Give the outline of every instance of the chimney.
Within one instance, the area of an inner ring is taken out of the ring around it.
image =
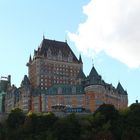
[[[8,82],[11,86],[11,75],[8,75]]]
[[[136,100],[136,104],[138,104],[138,100]]]

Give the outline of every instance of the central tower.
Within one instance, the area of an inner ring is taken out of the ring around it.
[[[37,50],[34,50],[34,52],[33,59],[30,55],[29,62],[27,63],[28,69],[29,79],[31,83],[31,85],[35,88],[47,89],[49,87],[55,84],[61,84],[76,85],[77,83],[77,77],[79,73],[83,68],[83,63],[80,55],[78,60],[77,58],[67,43],[68,42],[63,42],[59,41],[51,40],[43,38],[43,39],[40,45]]]

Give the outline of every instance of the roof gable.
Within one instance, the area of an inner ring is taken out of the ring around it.
[[[102,84],[101,76],[98,74],[94,66],[93,66],[88,77],[89,81],[89,84]]]
[[[77,76],[77,79],[81,78],[79,79],[85,79],[86,77],[82,69],[81,68]]]
[[[21,86],[29,86],[30,84],[29,77],[28,79],[27,75],[25,75],[21,83]]]
[[[117,86],[117,91],[121,94],[125,94],[126,96],[127,93],[122,86],[120,82],[119,82]]]
[[[73,61],[75,61],[79,63],[80,63],[80,62],[75,55],[67,43],[68,42],[54,41],[56,40],[43,39],[40,46],[37,51],[38,54],[41,55],[47,56],[48,49],[50,52],[51,50],[51,54],[54,55],[59,55],[57,54],[61,52],[63,57],[67,57],[71,56],[73,57]]]
[[[94,66],[93,66],[90,72],[89,77],[98,77],[99,76]]]

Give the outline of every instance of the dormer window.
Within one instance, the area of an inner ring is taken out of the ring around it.
[[[72,62],[73,61],[73,57],[71,52],[70,51],[68,58],[68,62]]]
[[[58,56],[58,60],[62,60],[62,53],[59,49]]]
[[[47,58],[50,59],[51,59],[52,56],[50,48],[49,48],[47,52]]]

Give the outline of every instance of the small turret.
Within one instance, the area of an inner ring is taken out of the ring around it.
[[[81,56],[81,53],[79,56],[79,62],[83,64]]]
[[[45,39],[45,35],[43,33],[43,41]]]
[[[86,77],[82,69],[81,68],[77,76],[77,79],[83,79],[83,81]]]
[[[32,58],[30,54],[29,61],[30,64],[32,62]]]
[[[117,91],[121,94],[127,95],[127,93],[122,86],[120,82],[119,82],[117,86]]]
[[[10,86],[11,84],[11,75],[8,75],[8,82]]]
[[[30,82],[27,76],[28,75],[24,75],[24,77],[21,83],[21,86],[29,86],[30,84]]]
[[[99,77],[99,75],[96,70],[94,66],[93,66],[90,72],[89,77],[94,77],[95,78]]]
[[[103,84],[103,81],[101,77],[97,72],[94,66],[93,66],[88,77],[89,83],[89,84],[93,85],[91,84],[95,85],[98,84],[96,85],[100,84]]]
[[[26,65],[27,66],[29,66],[32,61],[32,58],[30,54],[29,60]]]

